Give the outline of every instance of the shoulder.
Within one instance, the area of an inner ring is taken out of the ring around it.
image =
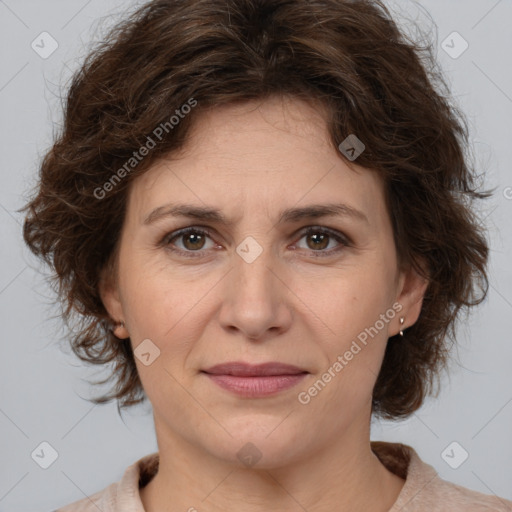
[[[401,443],[371,442],[372,449],[382,462],[389,470],[405,479],[405,484],[390,512],[443,512],[448,510],[452,512],[512,512],[512,501],[493,495],[484,494],[444,480],[440,477],[434,467],[424,462],[412,447]]]
[[[425,490],[425,495],[422,499],[424,506],[431,504],[429,510],[445,510],[471,512],[512,512],[512,502],[501,497],[481,493],[461,486],[444,480],[437,476]],[[416,510],[412,507],[411,510]]]
[[[117,494],[116,489],[119,483],[113,483],[105,489],[94,494],[59,508],[55,512],[96,512],[100,510],[103,512],[109,512],[115,510],[113,507],[115,502],[115,497]]]
[[[143,510],[140,498],[139,487],[146,484],[157,472],[159,460],[158,452],[144,456],[126,469],[120,481],[111,484],[104,489],[94,494],[64,506],[53,512],[98,512],[99,509],[103,512],[138,512]]]

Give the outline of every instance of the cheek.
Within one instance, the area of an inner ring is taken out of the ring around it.
[[[123,291],[124,302],[123,307],[133,324],[133,331],[139,336],[147,336],[151,335],[159,339],[189,314],[195,305],[199,305],[206,290],[214,284],[213,277],[201,277],[196,275],[188,269],[184,269],[177,265],[166,264],[165,259],[160,253],[150,254],[135,252],[125,259],[123,268],[124,272],[121,287]]]
[[[162,365],[179,378],[185,370],[187,356],[193,348],[196,341],[201,338],[206,323],[211,316],[213,294],[208,293],[218,282],[218,275],[206,274],[202,277],[168,267],[163,269],[155,265],[156,271],[146,264],[136,272],[126,268],[126,275],[123,285],[124,300],[123,308],[129,321],[130,334],[132,345],[135,351],[141,342],[148,339],[155,344],[160,352],[159,359],[154,362]],[[141,365],[137,362],[141,379],[153,379],[146,366]]]
[[[330,416],[332,420],[325,428],[334,433],[344,422],[348,422],[366,408],[371,400],[373,390],[383,359],[387,341],[390,322],[396,314],[389,299],[384,292],[375,293],[376,288],[345,287],[344,294],[333,295],[323,304],[322,315],[329,327],[329,336],[317,338],[324,356],[324,364],[320,371],[302,389],[301,404],[308,402],[306,413],[312,417]],[[363,283],[366,279],[362,278],[359,282]],[[334,415],[333,411],[340,412]],[[355,279],[354,284],[359,281]]]
[[[316,322],[320,329],[325,331],[325,339],[332,341],[333,348],[340,349],[367,329],[372,327],[379,319],[381,314],[385,314],[392,306],[394,297],[393,274],[388,267],[379,261],[373,260],[367,264],[338,269],[329,275],[312,279],[308,283],[297,281],[297,294],[311,310],[309,316],[317,316]],[[383,336],[387,334],[388,322],[383,326],[379,324],[379,331],[383,331]]]
[[[372,265],[364,266],[359,269],[353,268],[345,274],[330,282],[326,294],[316,294],[318,312],[324,323],[329,327],[327,336],[319,338],[325,358],[325,366],[315,380],[318,384],[308,390],[317,396],[310,398],[315,402],[314,411],[325,408],[338,407],[350,416],[371,399],[372,391],[382,363],[387,342],[390,323],[397,314],[393,307],[393,275],[386,266],[375,261]]]

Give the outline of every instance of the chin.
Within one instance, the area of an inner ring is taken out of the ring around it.
[[[290,424],[286,425],[287,420],[281,423],[284,416],[280,418],[273,417],[258,418],[245,415],[244,424],[226,423],[222,422],[232,437],[227,434],[216,440],[215,444],[206,448],[215,456],[241,468],[268,469],[274,469],[296,462],[304,451],[304,440],[296,430],[290,428]],[[308,437],[304,432],[304,438]]]

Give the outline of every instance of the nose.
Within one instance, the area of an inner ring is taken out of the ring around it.
[[[223,280],[222,297],[222,304],[219,315],[219,320],[223,329],[240,334],[253,341],[261,341],[283,333],[290,327],[292,319],[290,296],[294,296],[286,284],[285,268],[277,258],[266,246],[261,253],[252,261],[241,256],[238,252],[233,252],[233,267]]]

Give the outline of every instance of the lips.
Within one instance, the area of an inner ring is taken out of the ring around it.
[[[201,372],[211,381],[224,390],[240,397],[253,399],[273,396],[292,388],[305,378],[308,372],[296,366],[276,362],[272,362],[255,365],[243,362],[229,362],[213,366]]]
[[[272,362],[255,365],[243,362],[229,362],[213,366],[202,371],[211,375],[228,375],[242,377],[254,377],[273,376],[296,375],[309,373],[307,371],[292,365],[276,362]]]

